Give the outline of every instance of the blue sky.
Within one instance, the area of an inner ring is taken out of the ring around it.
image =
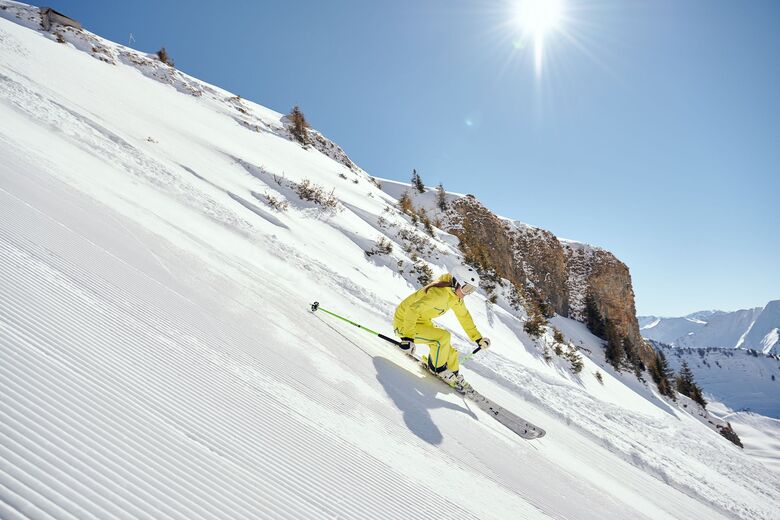
[[[758,306],[780,297],[780,49],[780,2],[752,0],[567,0],[564,27],[548,36],[541,75],[535,72],[532,47],[512,21],[511,1],[444,0],[247,2],[234,3],[151,1],[121,2],[58,0],[51,6],[80,20],[89,30],[125,45],[132,32],[135,48],[152,52],[164,45],[181,70],[284,113],[298,103],[314,126],[336,141],[370,174],[406,181],[415,167],[428,185],[442,182],[449,191],[472,193],[497,213],[551,230],[558,235],[609,248],[631,268],[639,314],[679,315],[712,307],[725,310]]]

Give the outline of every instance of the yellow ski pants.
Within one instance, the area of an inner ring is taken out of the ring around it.
[[[414,337],[415,343],[420,343],[429,345],[430,351],[428,358],[428,365],[436,372],[441,372],[448,369],[454,372],[459,370],[459,351],[452,347],[451,342],[451,334],[446,330],[435,325],[431,321],[425,322],[417,322],[415,326],[415,333]],[[400,324],[394,323],[396,334],[400,334],[399,329]]]

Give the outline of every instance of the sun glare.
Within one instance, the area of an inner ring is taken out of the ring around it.
[[[517,16],[517,20],[523,29],[536,36],[543,36],[548,32],[556,28],[562,16],[562,4],[561,0],[521,0],[518,5]]]
[[[540,74],[543,55],[544,40],[547,35],[558,28],[562,20],[564,8],[562,0],[520,0],[517,6],[515,19],[523,32],[533,39],[536,70]]]

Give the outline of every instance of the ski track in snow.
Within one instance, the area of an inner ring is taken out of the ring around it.
[[[91,518],[148,516],[158,518],[257,517],[257,511],[277,511],[268,517],[329,518],[336,512],[361,519],[374,503],[400,517],[429,517],[438,514],[466,514],[432,494],[414,491],[405,478],[338,439],[329,438],[263,390],[264,371],[248,366],[231,368],[249,373],[252,385],[230,373],[215,378],[214,371],[229,371],[222,353],[196,352],[182,346],[180,338],[198,338],[198,344],[222,342],[195,325],[175,327],[162,321],[129,291],[92,278],[84,268],[68,265],[50,251],[40,250],[5,227],[0,235],[0,254],[3,260],[0,317],[3,323],[2,346],[9,362],[2,367],[2,393],[14,401],[14,407],[4,398],[2,436],[4,474],[12,477],[2,483],[21,499],[37,503],[40,496],[55,496],[46,512],[56,518]],[[167,295],[128,269],[122,277],[143,294]],[[276,480],[276,493],[261,496],[269,484],[257,485],[257,478]],[[304,485],[313,466],[319,472],[317,489]],[[26,460],[12,456],[26,446],[40,455]],[[382,475],[382,485],[368,487],[373,475]],[[413,508],[392,499],[403,495]],[[32,478],[36,471],[49,479]],[[4,199],[3,207],[14,207]]]

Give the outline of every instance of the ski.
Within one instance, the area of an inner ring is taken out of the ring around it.
[[[426,357],[421,358],[411,355],[408,356],[416,360],[425,371],[427,373],[433,376],[442,384],[456,391],[466,399],[472,402],[478,407],[517,435],[524,439],[529,440],[537,439],[542,437],[546,434],[545,430],[528,421],[508,410],[482,394],[467,383],[467,387],[460,389],[450,386],[429,368]]]

